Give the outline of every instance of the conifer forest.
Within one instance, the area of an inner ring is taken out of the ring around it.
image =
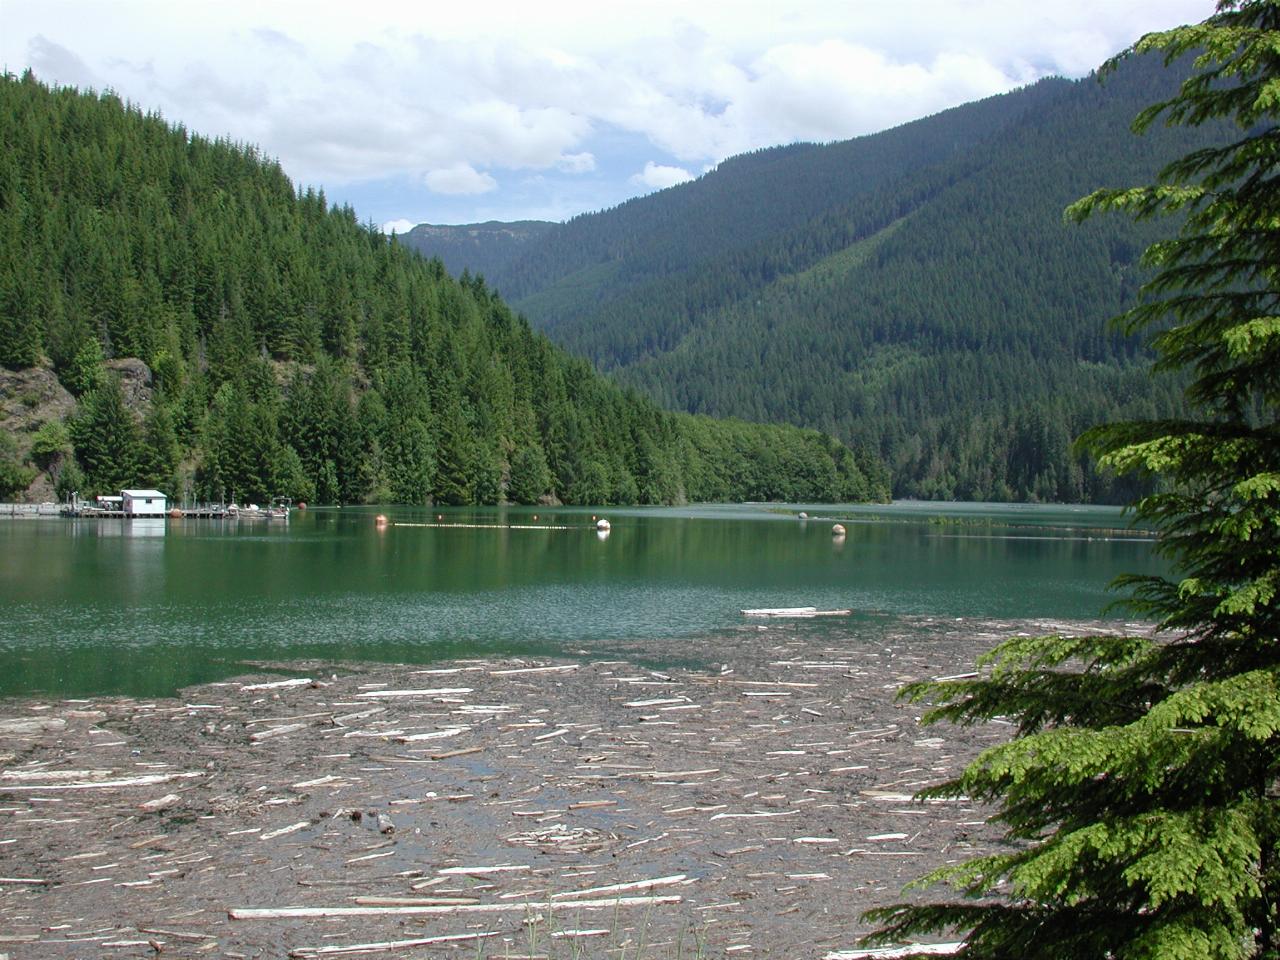
[[[612,383],[535,332],[477,275],[449,276],[438,259],[423,259],[310,189],[296,190],[284,171],[249,145],[207,139],[103,93],[48,88],[29,73],[0,81],[0,361],[11,370],[49,368],[78,401],[70,418],[43,424],[35,437],[6,438],[0,480],[11,496],[45,470],[62,496],[156,485],[177,499],[264,501],[275,495],[316,502],[652,504],[736,500],[845,501],[887,498],[887,471],[873,451],[851,448],[818,431],[668,413],[636,393]],[[142,362],[147,399],[128,404],[117,371],[123,358]]]

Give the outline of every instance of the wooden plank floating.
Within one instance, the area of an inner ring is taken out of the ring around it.
[[[269,690],[281,690],[296,687],[309,686],[315,682],[312,678],[294,678],[285,680],[244,685],[239,687],[242,692]]]
[[[67,723],[65,719],[59,718],[0,718],[0,736],[9,737],[23,737],[34,736],[44,733],[65,731]]]
[[[558,907],[571,906],[576,909],[609,909],[642,906],[653,906],[679,903],[683,900],[678,894],[647,897],[622,897],[606,899],[576,900],[569,903],[562,901],[535,901],[507,904],[483,904],[448,906],[326,907],[234,908],[228,911],[228,918],[234,920],[308,919],[348,918],[388,916],[515,913],[524,913],[530,910],[548,910]]]
[[[816,607],[806,606],[804,607],[764,608],[742,609],[742,614],[749,617],[796,618],[805,618],[835,616],[847,616],[853,613],[851,609],[820,610]]]
[[[823,960],[887,960],[922,955],[952,956],[958,953],[964,943],[958,942],[930,944],[915,944],[890,947],[859,949],[830,952],[824,955]]]
[[[273,839],[293,833],[303,829],[311,825],[311,821],[300,821],[292,824],[260,835],[259,840],[264,841]]]
[[[308,725],[304,723],[288,723],[258,731],[250,735],[249,739],[251,743],[258,743],[306,729]]]
[[[453,687],[451,688],[434,688],[410,690],[377,690],[360,692],[356,695],[361,698],[371,699],[375,698],[384,699],[445,696],[469,694],[473,692],[473,688],[467,687]]]
[[[634,891],[647,890],[684,883],[687,879],[687,874],[677,874],[669,876],[645,880],[599,886],[582,890],[552,894],[551,901],[576,901],[581,898],[606,893],[618,893]]]
[[[477,876],[482,877],[500,873],[523,872],[531,870],[529,865],[495,865],[493,866],[465,866],[442,868],[436,872],[441,876]]]
[[[381,952],[391,950],[399,950],[415,947],[480,940],[502,935],[500,931],[487,931],[473,933],[440,935],[406,940],[374,942],[342,946],[334,945],[319,947],[298,947],[290,952],[289,957],[298,958]]]
[[[488,671],[489,676],[507,676],[558,673],[568,673],[576,671],[580,668],[578,664],[518,668]]]
[[[37,785],[5,785],[0,788],[5,792],[43,792],[69,790],[81,790],[123,788],[154,785],[180,779],[198,778],[206,775],[201,772],[184,772],[180,773],[146,775],[138,777],[113,780],[65,783],[53,783]]]

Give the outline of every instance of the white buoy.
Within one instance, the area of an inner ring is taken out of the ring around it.
[[[607,519],[601,518],[596,523],[596,529],[599,531],[607,531],[611,529],[611,524]]]
[[[832,534],[833,538],[844,538],[846,535],[846,528],[841,524],[838,523],[833,525],[832,530]]]
[[[798,519],[803,520],[807,520],[808,516],[807,512],[801,511],[798,515]]]

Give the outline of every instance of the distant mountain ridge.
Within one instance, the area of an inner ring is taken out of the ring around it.
[[[513,260],[521,255],[530,244],[558,226],[554,222],[526,220],[511,222],[490,221],[459,226],[447,225],[418,224],[399,238],[402,243],[412,248],[432,250],[431,255],[439,258],[450,273],[458,276],[465,270],[487,276],[499,274]]]
[[[1173,94],[1179,73],[1152,59],[1129,60],[1104,83],[1053,78],[873,135],[834,144],[779,147],[729,159],[700,179],[545,229],[525,243],[452,261],[483,276],[552,339],[672,408],[804,424],[878,450],[892,466],[895,495],[984,499],[1112,500],[1130,495],[1070,450],[1070,440],[1089,425],[1113,417],[1171,413],[1180,403],[1179,383],[1152,381],[1141,345],[1107,330],[1107,320],[1131,302],[1141,281],[1140,252],[1169,228],[1105,218],[1081,228],[1063,225],[1062,207],[1098,186],[1148,182],[1165,162],[1225,136],[1220,127],[1173,131],[1158,126],[1139,139],[1128,131],[1132,119],[1144,106]],[[443,256],[440,235],[405,240],[425,254]]]

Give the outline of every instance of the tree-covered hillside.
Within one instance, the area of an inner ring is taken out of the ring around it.
[[[8,436],[1,452],[10,493],[38,467],[55,479],[59,491],[95,492],[152,484],[176,496],[262,500],[274,494],[321,501],[661,503],[687,500],[880,498],[887,492],[881,464],[814,431],[672,415],[615,386],[535,333],[481,279],[448,277],[440,260],[424,260],[309,190],[297,192],[279,167],[248,146],[204,139],[104,95],[48,89],[29,74],[0,81],[0,363],[17,370],[50,366],[79,402],[68,421],[48,420],[34,436]],[[133,370],[128,398],[117,374]]]
[[[1140,250],[1171,227],[1108,220],[1077,227],[1063,224],[1062,208],[1101,182],[1143,181],[1170,158],[1223,137],[1220,126],[1128,136],[1127,127],[1142,106],[1170,92],[1174,77],[1156,60],[1130,62],[1107,82],[1050,80],[858,140],[822,146],[795,145],[732,159],[701,179],[555,228],[497,265],[487,278],[557,341],[672,409],[802,424],[878,450],[890,464],[897,496],[1111,501],[1129,494],[1070,450],[1071,439],[1098,421],[1173,412],[1180,385],[1150,380],[1139,343],[1107,332],[1106,322],[1137,293]]]
[[[508,222],[491,221],[465,226],[437,226],[429,224],[418,224],[399,238],[402,244],[410,249],[431,248],[430,256],[440,259],[447,271],[456,276],[468,273],[488,277],[497,275],[513,260],[522,254],[530,244],[559,226],[549,221],[520,221]]]

